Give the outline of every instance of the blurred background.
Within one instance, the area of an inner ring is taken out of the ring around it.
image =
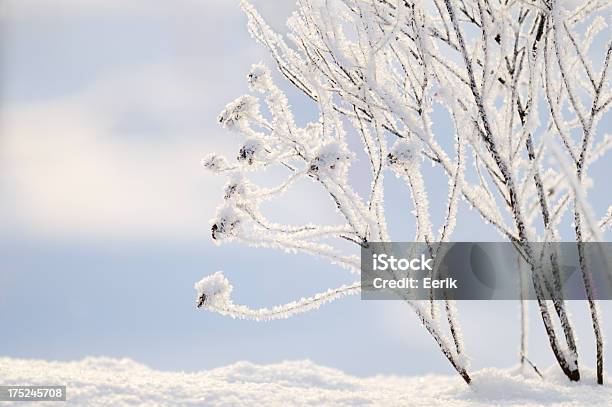
[[[245,78],[252,63],[270,61],[264,49],[250,38],[237,0],[120,1],[116,0],[5,0],[0,3],[0,322],[0,356],[68,361],[94,355],[131,358],[158,369],[191,371],[218,367],[242,360],[267,364],[288,359],[308,359],[358,375],[446,373],[453,370],[407,306],[398,302],[360,301],[358,297],[347,298],[310,313],[282,321],[259,323],[234,320],[195,309],[194,281],[222,269],[234,284],[234,301],[254,307],[276,305],[357,279],[321,260],[233,243],[218,247],[211,243],[208,222],[222,198],[223,179],[203,171],[199,160],[211,151],[234,156],[240,138],[218,127],[215,116],[229,102],[247,91]],[[519,318],[517,302],[463,302],[459,308],[468,354],[475,356],[473,367],[510,366],[518,362]],[[305,187],[266,209],[282,222],[299,215],[309,221],[334,221],[333,203]],[[388,176],[389,188],[399,191],[389,197],[388,212],[396,220],[391,227],[397,240],[409,240],[413,233],[408,191]],[[463,205],[454,241],[500,240],[500,236]],[[571,304],[584,364],[594,366],[594,342],[585,303]],[[541,324],[532,303],[529,357],[541,367],[554,363]],[[285,20],[294,8],[294,1],[253,1],[273,28],[285,33]],[[301,95],[284,85],[300,121],[314,120],[314,108]],[[590,196],[597,214],[603,214],[610,203],[610,190],[596,188]],[[447,181],[431,173],[439,188],[429,189],[432,202],[445,202]],[[602,302],[605,334],[612,328],[612,305]],[[592,167],[593,176],[610,174],[612,167],[609,160]],[[453,132],[441,119],[437,131]],[[610,129],[609,115],[600,127]]]

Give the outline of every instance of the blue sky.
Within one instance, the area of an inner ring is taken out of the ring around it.
[[[239,139],[218,127],[215,118],[224,105],[246,91],[245,76],[252,62],[268,61],[265,51],[250,39],[237,1],[207,0],[143,1],[95,0],[7,0],[1,8],[0,117],[0,323],[3,327],[0,355],[68,361],[90,355],[129,357],[159,369],[198,370],[245,360],[263,363],[306,358],[356,374],[450,372],[451,368],[406,306],[395,302],[362,302],[355,296],[308,314],[272,323],[240,322],[194,309],[193,282],[217,270],[224,270],[235,286],[235,301],[257,307],[289,301],[355,279],[323,261],[235,244],[217,247],[210,243],[208,222],[221,198],[222,179],[204,173],[199,159],[211,151],[233,155]],[[518,304],[514,302],[463,303],[459,306],[468,352],[475,356],[474,367],[516,364],[518,348]],[[308,219],[329,220],[329,203],[323,199],[300,204],[311,192],[297,192],[271,208],[281,221],[307,209]],[[455,240],[499,240],[498,234],[480,223],[475,214],[462,207]],[[404,205],[408,191],[402,190],[388,199],[395,235],[409,240],[412,227]],[[594,365],[594,348],[584,303],[571,304],[586,364]],[[554,363],[539,320],[533,312],[531,323],[531,358],[542,366]],[[282,30],[292,2],[260,1],[256,3],[274,27]],[[295,91],[287,89],[299,117],[305,120],[312,108]],[[609,205],[609,191],[598,189],[593,202],[598,214]],[[440,188],[430,190],[432,202],[444,202],[447,182],[440,176]],[[605,332],[611,327],[612,307],[603,303]],[[593,168],[595,174],[610,174],[610,161]],[[389,176],[389,188],[399,184]]]

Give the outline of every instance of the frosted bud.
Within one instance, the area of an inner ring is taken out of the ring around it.
[[[233,174],[229,179],[224,188],[224,199],[229,200],[237,200],[244,199],[248,197],[250,191],[253,187],[247,179],[241,174]]]
[[[243,145],[240,149],[237,158],[237,160],[241,162],[246,162],[249,166],[259,159],[261,159],[265,151],[263,144],[259,140],[253,139],[247,139]]]
[[[222,156],[214,154],[210,154],[201,161],[202,165],[207,169],[215,173],[219,173],[229,168],[227,160]]]
[[[398,139],[395,143],[390,153],[388,154],[387,159],[388,165],[395,169],[404,171],[418,167],[421,150],[419,143],[417,141],[413,140]]]
[[[247,77],[248,85],[251,90],[263,92],[269,89],[272,85],[272,78],[269,70],[264,64],[260,63],[252,65],[251,70]]]
[[[249,95],[245,95],[228,104],[218,117],[218,121],[226,128],[232,130],[238,128],[249,118],[256,118],[260,116],[259,109],[259,104],[257,98]]]
[[[193,285],[197,292],[197,304],[198,308],[207,307],[218,307],[222,308],[226,305],[231,303],[230,296],[233,288],[225,277],[222,272],[219,271],[209,276],[207,276]]]
[[[238,210],[234,207],[229,205],[223,205],[217,212],[216,216],[211,221],[211,235],[213,240],[217,242],[231,240],[239,234],[242,221],[242,216]]]
[[[336,175],[343,176],[346,172],[349,163],[352,157],[351,154],[344,145],[338,142],[332,142],[321,147],[318,151],[315,157],[309,164],[309,172],[312,174],[321,175],[323,174],[331,176]]]

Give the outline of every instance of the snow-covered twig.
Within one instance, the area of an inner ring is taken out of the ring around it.
[[[234,304],[231,298],[233,288],[222,272],[217,272],[196,283],[194,287],[197,292],[197,307],[205,309],[235,318],[265,321],[288,318],[296,314],[307,312],[316,309],[325,304],[346,296],[360,293],[360,283],[358,282],[322,292],[309,297],[271,308],[250,309],[246,306]]]

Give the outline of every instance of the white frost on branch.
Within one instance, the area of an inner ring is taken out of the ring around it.
[[[602,231],[602,232],[611,227],[612,227],[612,206],[609,206],[606,215],[598,222],[598,226]]]
[[[251,309],[246,306],[234,304],[231,298],[232,286],[220,271],[202,279],[193,286],[197,292],[197,306],[234,318],[261,321],[265,321],[288,318],[296,314],[302,313],[317,309],[322,305],[346,296],[360,293],[360,283],[356,282],[349,285],[345,285],[319,293],[313,296],[270,308]]]

